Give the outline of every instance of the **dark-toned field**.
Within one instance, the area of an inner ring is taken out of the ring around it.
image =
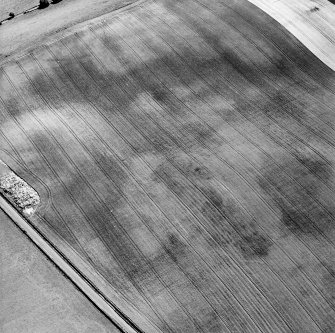
[[[158,0],[149,1],[122,13],[91,24],[55,42],[44,45],[24,56],[3,65],[0,74],[0,103],[1,145],[0,158],[39,193],[43,205],[30,220],[103,294],[145,332],[305,332],[335,332],[335,206],[334,199],[335,125],[335,75],[279,24],[245,0]]]

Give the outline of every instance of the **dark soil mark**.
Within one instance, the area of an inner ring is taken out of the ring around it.
[[[204,191],[211,202],[205,202],[202,208],[202,212],[213,224],[216,228],[217,232],[227,232],[227,230],[222,229],[221,225],[225,223],[229,222],[240,235],[241,239],[237,241],[229,237],[232,233],[230,232],[223,237],[228,240],[225,245],[227,245],[231,243],[238,247],[241,251],[243,256],[247,259],[254,257],[261,257],[265,256],[269,253],[272,243],[267,236],[263,235],[252,219],[241,214],[241,210],[236,203],[233,198],[224,198],[214,189],[209,190],[204,190]],[[214,234],[214,239],[220,239],[223,235]],[[212,205],[216,208],[216,212],[213,213]],[[219,212],[219,215],[214,213]]]
[[[325,184],[330,178],[332,174],[332,167],[318,156],[300,156],[299,160],[300,164],[288,158],[283,157],[283,165],[279,166],[268,163],[264,169],[263,175],[265,179],[259,179],[259,184],[263,189],[275,202],[282,214],[281,221],[283,225],[288,230],[294,233],[315,234],[320,232],[325,232],[334,226],[331,218],[323,207],[317,204],[315,200],[318,200],[322,180]],[[294,181],[293,178],[289,178],[286,172],[291,174],[298,182]],[[325,207],[331,212],[335,211],[334,207]],[[299,186],[299,182],[303,187]]]
[[[214,207],[222,213],[224,213],[224,216],[226,216],[226,211],[223,200],[222,196],[215,190],[214,189],[210,189],[206,191],[205,192],[207,196],[208,196],[211,203]]]
[[[157,88],[153,88],[151,91],[151,94],[156,101],[164,103],[166,100],[168,96],[167,92],[162,89]]]
[[[299,162],[303,164],[308,170],[310,173],[319,178],[326,183],[329,181],[333,173],[330,162],[327,163],[325,160],[318,159],[314,159],[310,157],[298,157]]]
[[[323,264],[328,270],[329,271],[323,274],[322,280],[324,291],[324,296],[325,294],[327,300],[333,308],[335,305],[335,271],[328,262],[324,262]],[[322,325],[322,333],[333,333],[334,331],[334,316],[330,314],[325,314],[324,317]]]
[[[272,242],[266,237],[262,235],[256,231],[254,231],[254,232],[248,235],[244,235],[241,241],[236,243],[240,248],[243,254],[246,258],[249,258],[254,256],[259,257],[264,257],[268,255],[271,247],[272,246]]]
[[[299,103],[295,101],[290,97],[284,92],[278,91],[270,95],[270,100],[264,103],[260,102],[259,106],[261,110],[265,115],[270,117],[275,120],[282,121],[280,120],[295,119],[301,120],[305,118],[305,111],[306,105],[303,105],[303,103]]]
[[[310,11],[312,12],[316,12],[320,10],[320,8],[315,6],[316,7],[311,8]]]
[[[200,122],[196,122],[198,123],[191,123],[186,126],[185,125],[185,129],[189,130],[195,138],[196,139],[202,142],[212,142],[213,130],[212,130]],[[183,131],[184,128],[180,129]]]
[[[253,256],[265,256],[269,251],[272,244],[265,235],[263,235],[252,218],[242,213],[240,208],[233,198],[228,195],[223,196],[219,191],[212,187],[208,188],[201,187],[199,192],[195,188],[193,194],[187,190],[180,179],[175,175],[173,171],[164,165],[160,165],[155,171],[152,179],[156,182],[163,182],[155,175],[160,175],[166,187],[170,189],[180,197],[185,200],[185,202],[200,219],[204,218],[204,225],[211,235],[210,240],[207,236],[207,242],[213,246],[223,248],[229,245],[233,245],[240,249],[244,257],[249,259]],[[194,220],[194,227],[192,232],[198,234],[202,232],[200,228],[196,226],[198,222]],[[238,232],[241,237],[241,241],[236,241],[236,236],[232,230],[232,226]],[[200,206],[201,217],[197,211],[200,200],[204,200]],[[202,169],[198,166],[195,172],[201,172]],[[171,239],[173,245],[175,239]],[[199,193],[203,192],[204,196]]]
[[[208,179],[209,177],[210,179],[210,177],[204,168],[200,167],[195,167],[194,169],[194,173],[197,177],[202,178],[204,177]]]
[[[328,272],[323,276],[323,282],[325,287],[327,291],[327,298],[331,301],[334,306],[335,304],[335,270],[331,268],[328,268]],[[325,265],[326,267],[330,265],[326,263]]]
[[[303,231],[305,233],[311,233],[315,231],[313,222],[309,219],[307,215],[301,213],[296,211],[296,210],[288,208],[284,209],[282,207],[282,222],[290,231],[295,232]],[[285,207],[285,204],[282,204],[283,207]]]
[[[187,245],[182,241],[179,235],[173,233],[169,233],[165,244],[166,250],[169,255],[172,259],[173,261],[178,262],[183,256],[185,258]]]

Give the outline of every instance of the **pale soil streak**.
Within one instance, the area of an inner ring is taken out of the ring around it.
[[[335,5],[326,0],[304,1],[306,0],[248,0],[252,3],[257,6],[281,24],[302,43],[315,55],[328,66],[335,71]]]

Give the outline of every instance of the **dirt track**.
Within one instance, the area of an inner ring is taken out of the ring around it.
[[[247,1],[185,1],[155,1],[88,26],[60,40],[43,46],[16,61],[6,63],[1,70],[0,90],[1,158],[40,193],[43,205],[31,222],[61,249],[76,266],[146,332],[330,332],[335,327],[334,194],[334,127],[335,73],[322,63],[280,25]]]

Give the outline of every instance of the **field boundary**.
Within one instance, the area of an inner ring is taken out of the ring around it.
[[[0,194],[0,207],[13,222],[55,265],[93,304],[124,333],[143,333],[143,331],[139,328],[124,314],[110,302],[93,286],[91,282],[84,277],[66,258],[62,253],[58,250],[27,220],[9,203],[9,201]]]
[[[44,36],[43,39],[33,46],[22,49],[16,52],[1,60],[0,61],[0,67],[14,60],[14,61],[19,59],[23,57],[42,46],[45,44],[51,44],[58,41],[65,37],[74,33],[90,25],[97,23],[106,21],[113,17],[118,15],[126,11],[131,10],[145,3],[155,2],[157,0],[138,0],[134,2],[122,6],[107,13],[101,15],[73,25],[64,29],[65,30],[60,30]]]

